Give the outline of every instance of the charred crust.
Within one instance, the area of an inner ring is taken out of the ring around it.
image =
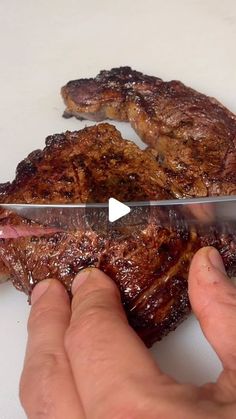
[[[4,198],[4,196],[8,194],[9,190],[10,190],[11,184],[10,182],[8,182],[0,184],[0,199]]]
[[[63,147],[68,140],[67,139],[66,133],[64,134],[57,134],[51,135],[47,137],[46,138],[45,142],[46,146],[47,149],[54,148],[59,148]]]
[[[62,115],[64,117],[62,118],[69,119],[73,117],[73,114],[67,110],[65,110]]]
[[[112,85],[112,83],[116,83],[118,85],[123,85],[121,84],[129,85],[132,83],[142,83],[147,82],[152,83],[157,81],[155,80],[162,80],[152,76],[147,76],[143,74],[144,73],[132,69],[132,68],[128,66],[124,66],[122,67],[116,68],[112,68],[110,71],[104,70],[101,71],[96,78],[97,81],[104,83],[108,83]]]
[[[16,176],[19,181],[20,178],[29,177],[30,177],[36,173],[37,169],[36,165],[33,162],[33,161],[28,158],[26,158],[26,159],[19,163],[16,170]]]

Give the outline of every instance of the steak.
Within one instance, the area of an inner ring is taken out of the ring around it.
[[[172,81],[166,82],[156,77],[148,76],[133,70],[129,67],[121,67],[106,71],[101,71],[95,78],[74,80],[67,83],[61,90],[66,107],[65,116],[72,116],[99,121],[106,118],[121,121],[129,121],[142,140],[150,146],[146,153],[152,153],[156,159],[158,166],[158,170],[168,191],[177,198],[236,194],[236,116],[216,100],[187,87],[179,81]]]
[[[185,221],[185,214],[177,210],[170,210],[150,207],[143,218],[138,213],[131,211],[128,225],[119,222],[106,231],[91,224],[73,220],[69,229],[64,229],[63,222],[56,228],[28,220],[6,210],[1,210],[0,217],[1,232],[0,247],[0,256],[4,265],[8,270],[14,285],[29,296],[36,283],[48,277],[58,278],[69,291],[74,277],[84,267],[98,267],[112,278],[120,289],[122,301],[131,324],[148,346],[175,328],[186,317],[190,310],[187,289],[187,280],[189,265],[193,255],[202,245],[215,245],[221,253],[228,272],[232,273],[236,271],[235,226],[222,230],[214,226],[206,228],[194,227],[189,228]],[[123,140],[119,132],[110,124],[101,124],[79,131],[50,136],[46,140],[46,148],[32,153],[18,165],[15,181],[0,185],[0,203],[47,203],[56,204],[106,202],[111,196],[122,201],[135,201],[163,199],[169,199],[173,197],[164,187],[157,162],[152,153],[143,152],[132,142]],[[179,218],[179,224],[172,224],[168,222],[172,218]]]
[[[99,125],[74,132],[68,132],[47,137],[45,149],[32,152],[27,158],[18,165],[15,180],[11,183],[0,184],[0,202],[31,203],[59,203],[94,202],[107,202],[111,195],[122,201],[138,201],[153,199],[170,199],[171,195],[164,189],[159,174],[156,169],[157,165],[153,156],[143,153],[132,141],[124,141],[114,126],[107,124],[99,124]]]

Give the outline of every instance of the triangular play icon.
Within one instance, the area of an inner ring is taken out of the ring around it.
[[[113,198],[110,198],[109,201],[109,221],[112,222],[113,222],[126,215],[131,211],[130,207],[117,200]]]

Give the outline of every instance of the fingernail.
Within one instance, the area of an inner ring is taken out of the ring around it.
[[[210,248],[209,252],[208,253],[208,257],[210,261],[210,262],[213,266],[215,268],[224,274],[226,274],[225,265],[224,267],[223,261],[218,251],[214,248]]]
[[[31,304],[33,305],[47,290],[52,280],[50,279],[46,279],[44,280],[39,282],[34,288],[31,295]]]
[[[73,295],[74,295],[77,290],[87,279],[91,272],[92,268],[86,268],[84,269],[78,273],[73,281],[71,290]]]

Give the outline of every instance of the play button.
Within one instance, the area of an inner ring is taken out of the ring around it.
[[[130,207],[119,201],[114,198],[110,198],[109,201],[109,220],[110,222],[114,222],[126,215],[131,211]]]
[[[82,229],[86,230],[91,229],[99,235],[116,238],[122,236],[136,234],[146,228],[147,223],[149,219],[150,208],[148,204],[144,206],[133,203],[129,206],[114,198],[109,198],[107,203],[101,204],[89,204],[85,206],[84,221],[84,225]],[[75,225],[77,219],[81,218],[82,214],[80,210],[77,217],[75,215]]]

